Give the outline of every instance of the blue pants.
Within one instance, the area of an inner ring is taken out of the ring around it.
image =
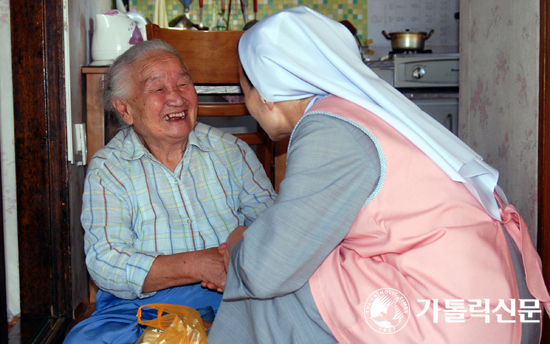
[[[137,311],[140,306],[155,303],[162,303],[182,305],[197,309],[204,320],[213,321],[213,316],[217,311],[222,298],[222,294],[202,288],[200,284],[183,286],[171,288],[157,292],[154,296],[142,299],[127,300],[118,298],[99,289],[96,299],[96,311],[88,318],[77,324],[68,334],[64,340],[64,344],[100,343],[134,344],[144,331],[145,327],[137,323]],[[157,315],[157,310],[147,308],[142,310],[142,320],[154,319]]]

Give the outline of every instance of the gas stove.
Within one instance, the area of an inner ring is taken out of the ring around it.
[[[393,86],[419,107],[442,124],[456,135],[458,134],[459,78],[459,53],[446,53],[442,54],[416,51],[404,53],[392,53],[378,60],[365,62],[379,77]]]
[[[433,51],[430,49],[424,49],[420,50],[416,49],[400,49],[398,50],[393,50],[389,52],[389,55],[402,54],[431,54]]]
[[[403,53],[391,53],[379,60],[366,62],[366,65],[370,67],[376,74],[396,88],[421,88],[458,87],[459,83],[459,53],[453,53],[437,54],[426,52],[405,52]]]

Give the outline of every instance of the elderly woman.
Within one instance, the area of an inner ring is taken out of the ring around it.
[[[116,112],[126,125],[108,144],[96,153],[90,163],[86,177],[81,220],[85,233],[86,262],[91,277],[100,289],[97,295],[97,310],[91,317],[77,325],[68,336],[66,343],[135,343],[143,329],[136,324],[136,311],[141,304],[166,303],[184,305],[198,309],[204,314],[216,312],[222,296],[219,292],[201,287],[200,281],[223,289],[225,281],[225,269],[217,248],[235,228],[248,225],[274,202],[275,194],[262,166],[248,145],[229,134],[197,122],[198,99],[191,76],[177,52],[165,42],[154,40],[136,44],[117,59],[109,69],[104,96],[105,108]]]
[[[266,18],[244,33],[239,44],[241,64],[241,84],[249,110],[273,140],[290,136],[286,171],[275,204],[260,215],[246,231],[238,229],[229,236],[225,250],[228,272],[223,300],[209,335],[209,343],[522,343],[539,342],[541,301],[548,307],[550,299],[542,278],[540,264],[524,223],[513,206],[505,204],[503,195],[497,188],[498,173],[451,133],[379,78],[363,64],[354,39],[346,27],[305,7],[297,7]]]

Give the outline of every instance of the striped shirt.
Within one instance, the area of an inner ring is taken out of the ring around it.
[[[98,151],[90,162],[85,182],[81,220],[85,233],[85,247],[87,268],[92,278],[99,287],[120,298],[129,299],[148,297],[155,293],[142,293],[144,280],[155,257],[161,254],[173,254],[215,247],[224,242],[231,231],[239,225],[249,226],[261,211],[272,205],[276,196],[261,164],[247,144],[231,135],[215,128],[199,123],[190,134],[187,148],[181,161],[173,173],[160,163],[143,145],[134,130],[130,128],[121,131],[104,147]]]

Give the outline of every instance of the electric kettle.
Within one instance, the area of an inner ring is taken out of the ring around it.
[[[96,14],[95,28],[92,39],[92,50],[91,48],[92,61],[91,65],[100,66],[106,66],[112,64],[115,58],[122,54],[133,45],[139,42],[147,40],[145,27],[147,23],[144,17],[136,12],[126,12],[120,10],[110,10],[102,14]]]

